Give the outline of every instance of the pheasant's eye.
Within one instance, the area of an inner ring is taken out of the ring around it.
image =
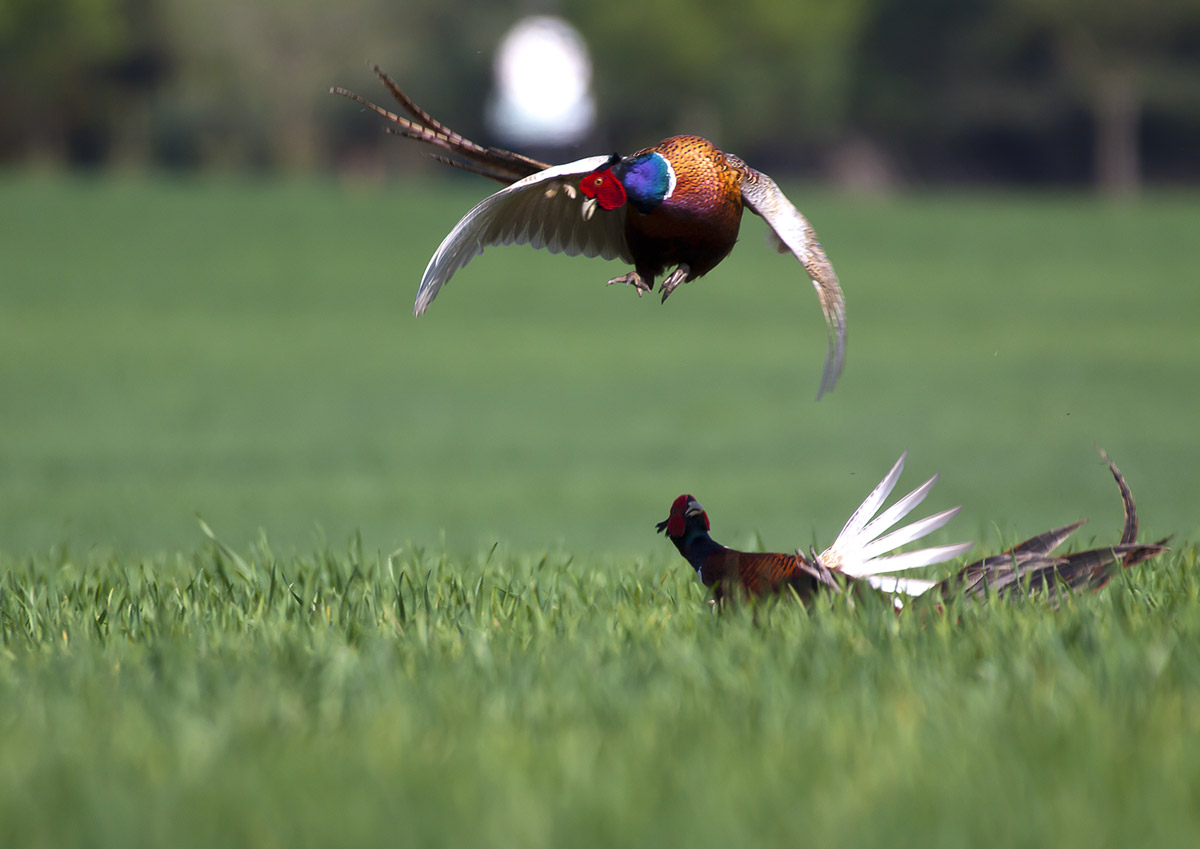
[[[610,169],[586,175],[581,181],[580,186],[581,191],[585,197],[594,198],[603,210],[613,210],[623,205],[626,201],[626,190]]]

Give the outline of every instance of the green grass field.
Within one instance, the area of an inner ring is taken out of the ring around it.
[[[262,547],[237,557],[216,549],[170,559],[6,563],[0,596],[0,838],[5,846],[326,846],[330,845],[601,846],[1193,846],[1200,831],[1200,588],[1195,548],[1053,612],[1034,604],[999,604],[926,618],[834,604],[809,615],[790,603],[714,617],[697,585],[667,557],[631,562],[622,558],[379,556],[352,548],[299,559],[278,557]]]
[[[1126,207],[1044,195],[943,195],[867,202],[789,188],[820,233],[847,290],[850,336],[846,371],[834,394],[814,405],[825,341],[815,297],[797,265],[763,246],[761,223],[749,221],[733,257],[663,305],[602,285],[618,266],[513,248],[490,250],[460,274],[419,321],[409,308],[432,248],[487,186],[468,182],[377,188],[310,183],[88,181],[6,176],[0,188],[0,846],[323,845],[912,845],[1194,846],[1200,837],[1200,572],[1196,571],[1200,464],[1200,245],[1194,238],[1200,196],[1163,194]],[[1144,539],[1175,532],[1175,552],[1054,613],[1039,605],[996,605],[929,619],[833,605],[809,615],[788,605],[714,618],[694,577],[652,527],[681,491],[702,499],[724,543],[782,549],[825,543],[903,449],[911,452],[903,487],[943,473],[930,507],[965,506],[939,541],[977,540],[977,555],[1087,515],[1076,546],[1118,539],[1121,502],[1093,442],[1120,464],[1138,501]]]

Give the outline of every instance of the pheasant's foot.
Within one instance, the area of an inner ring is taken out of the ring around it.
[[[635,270],[609,280],[607,284],[609,286],[620,283],[633,286],[637,291],[639,298],[647,292],[651,291],[652,286],[646,282]]]
[[[687,264],[681,264],[664,280],[661,286],[662,298],[663,303],[680,283],[688,282],[691,269]]]

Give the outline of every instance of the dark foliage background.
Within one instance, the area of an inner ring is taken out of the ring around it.
[[[1114,193],[1133,193],[1144,182],[1196,181],[1200,173],[1200,0],[1095,3],[1088,0],[869,0],[743,0],[734,7],[717,0],[506,2],[471,0],[404,3],[356,0],[333,4],[311,0],[3,0],[0,4],[0,163],[49,167],[253,170],[380,169],[388,139],[354,109],[326,94],[330,83],[378,93],[366,63],[379,62],[438,115],[465,132],[480,134],[495,48],[505,30],[526,13],[561,14],[579,29],[591,50],[602,128],[588,145],[633,149],[671,132],[699,132],[767,167],[863,189],[932,182],[1078,186],[1091,183]]]

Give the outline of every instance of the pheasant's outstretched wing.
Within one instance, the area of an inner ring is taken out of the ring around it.
[[[468,212],[445,238],[429,262],[422,279],[414,306],[414,314],[421,315],[452,276],[487,246],[509,244],[527,244],[553,252],[634,262],[625,238],[626,206],[611,211],[599,210],[585,219],[582,195],[579,191],[579,178],[610,162],[609,156],[596,156],[549,168],[526,177],[485,199]]]
[[[846,331],[845,301],[837,276],[808,221],[786,197],[770,177],[749,167],[737,157],[726,154],[727,161],[739,173],[743,200],[750,209],[764,219],[777,238],[781,252],[789,251],[801,262],[816,289],[828,330],[827,357],[818,398],[834,386],[844,366]]]
[[[866,578],[879,589],[916,595],[932,587],[934,583],[915,579],[880,579],[880,574],[909,570],[942,562],[955,558],[972,547],[970,542],[921,549],[899,554],[887,554],[900,546],[919,539],[944,526],[962,508],[954,507],[886,533],[890,528],[905,517],[921,503],[938,480],[936,475],[897,501],[880,515],[875,515],[892,491],[901,474],[907,455],[906,451],[849,519],[832,545],[818,557],[822,563],[847,575]]]

